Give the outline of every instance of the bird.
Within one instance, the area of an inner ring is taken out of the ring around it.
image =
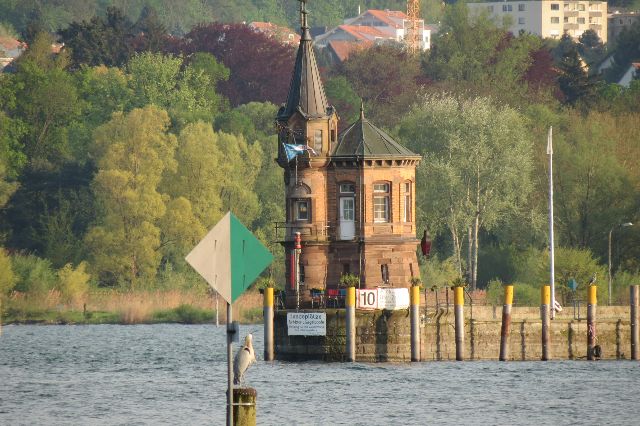
[[[596,282],[596,274],[595,271],[588,284],[589,285],[594,285]]]
[[[255,353],[252,344],[252,334],[245,335],[245,340],[244,344],[238,351],[234,359],[234,364],[233,368],[234,374],[234,384],[238,384],[242,383],[245,373],[251,364],[256,362]]]

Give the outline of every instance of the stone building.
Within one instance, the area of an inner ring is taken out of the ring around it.
[[[277,232],[286,253],[287,307],[295,306],[297,284],[302,305],[309,301],[311,289],[325,290],[338,288],[341,275],[348,273],[360,276],[360,288],[370,288],[380,286],[409,287],[411,278],[419,276],[416,252],[417,245],[415,215],[415,169],[422,157],[402,146],[365,118],[363,108],[359,119],[338,135],[338,116],[334,108],[328,103],[317,66],[303,2],[302,7],[302,35],[296,58],[287,101],[279,110],[277,117],[279,148],[277,162],[283,168],[286,190],[286,222],[277,224]],[[294,239],[297,232],[301,234],[301,251],[296,255]]]

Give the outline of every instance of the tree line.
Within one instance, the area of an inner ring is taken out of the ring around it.
[[[123,10],[109,9],[105,14],[73,22],[57,34],[66,46],[58,55],[51,51],[52,36],[46,31],[35,32],[27,52],[15,63],[15,72],[0,75],[0,196],[1,270],[12,270],[14,278],[2,285],[28,291],[40,281],[50,287],[63,286],[62,279],[37,280],[28,271],[60,271],[67,281],[128,288],[166,285],[201,286],[183,260],[185,253],[230,208],[276,253],[271,276],[282,282],[282,250],[277,243],[273,222],[284,220],[283,179],[273,161],[277,149],[273,121],[279,104],[285,101],[295,51],[240,24],[202,23],[176,37],[150,8],[134,23]],[[638,221],[640,202],[640,83],[634,81],[628,90],[611,85],[575,65],[578,56],[596,58],[604,48],[588,34],[576,42],[566,37],[556,42],[529,35],[513,36],[484,16],[470,17],[463,4],[444,7],[441,28],[430,51],[414,57],[393,44],[354,53],[345,63],[337,64],[318,51],[328,99],[337,107],[343,126],[356,117],[363,98],[367,117],[424,158],[417,172],[418,227],[432,232],[435,256],[423,264],[425,285],[438,287],[460,278],[480,288],[499,281],[527,283],[533,289],[545,282],[547,185],[546,135],[550,124],[554,129],[557,259],[556,268],[560,284],[573,277],[582,283],[607,260],[607,235],[614,229],[614,264],[620,289],[639,278],[638,227],[618,228],[619,223]]]

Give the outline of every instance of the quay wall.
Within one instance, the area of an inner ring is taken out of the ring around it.
[[[411,362],[410,316],[408,309],[392,311],[378,310],[374,311],[356,310],[356,362]],[[326,309],[326,336],[288,336],[286,311],[277,311],[274,316],[275,358],[280,360],[299,361],[310,360],[345,361],[345,309]],[[427,310],[422,309],[420,331],[420,357],[421,361],[455,360],[456,356],[454,321],[453,311],[442,308]],[[474,307],[473,317],[466,306],[464,333],[464,360],[499,360],[501,320],[492,318],[491,307]],[[602,348],[602,359],[624,359],[630,356],[630,332],[629,307],[604,307],[598,309],[598,319],[596,325],[596,344]],[[585,308],[584,315],[578,319],[565,313],[551,322],[549,355],[552,360],[587,359],[587,322]],[[509,339],[509,360],[541,360],[541,320],[535,316],[537,308],[514,308]],[[318,312],[318,310],[306,310],[306,312]]]

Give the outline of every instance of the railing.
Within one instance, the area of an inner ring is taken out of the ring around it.
[[[309,223],[297,222],[275,222],[276,239],[280,240],[283,239],[288,241],[293,240],[296,232],[300,232],[303,240],[312,241],[341,241],[339,222],[334,222],[322,221]],[[416,228],[414,222],[369,222],[364,224],[363,234],[365,238],[390,236],[399,237],[409,234],[415,236]],[[355,235],[354,240],[360,233],[360,226],[359,222],[355,221]]]
[[[295,236],[296,231],[300,233],[304,240],[310,240],[321,241],[329,239],[329,234],[330,226],[328,222],[322,222],[302,223],[298,222],[294,223],[284,222],[275,222],[276,239],[292,240]]]

